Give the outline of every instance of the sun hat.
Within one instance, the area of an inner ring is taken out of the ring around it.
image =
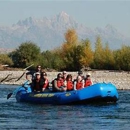
[[[91,74],[89,72],[85,75],[90,76],[91,76]]]
[[[34,74],[39,75],[40,75],[40,72],[37,72]]]
[[[63,74],[66,74],[68,72],[64,71],[63,70]]]

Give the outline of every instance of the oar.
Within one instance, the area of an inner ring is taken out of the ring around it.
[[[31,64],[31,65],[23,69],[24,71],[33,66],[35,64]]]
[[[21,79],[26,72],[27,69],[34,65],[35,64],[31,64],[31,65],[23,69],[25,72],[23,72],[23,74],[14,82],[16,82]]]
[[[15,90],[7,95],[7,99],[9,99],[14,93],[14,92],[19,90],[19,88],[16,88]]]
[[[0,83],[1,83],[7,79],[10,75],[13,75],[11,74],[13,73],[9,74],[4,78],[0,81]]]
[[[10,93],[7,95],[7,99],[9,99],[12,95],[14,93]]]
[[[17,88],[12,92],[7,95],[7,99],[9,99],[12,95],[18,91],[20,87]],[[22,86],[23,86],[23,85],[22,84]]]
[[[16,80],[14,81],[16,82],[21,79],[26,72],[27,71],[23,72],[23,74]]]

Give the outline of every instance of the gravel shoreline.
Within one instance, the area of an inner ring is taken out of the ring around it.
[[[117,88],[118,89],[125,90],[123,89],[130,90],[130,74],[129,72],[121,71],[123,72],[111,71],[90,71],[93,83],[102,82],[108,83],[109,82],[113,83]],[[3,84],[8,84],[15,85],[19,85],[23,84],[26,79],[25,78],[25,74],[19,81],[15,81],[25,72],[23,71],[0,71],[0,81],[6,77],[8,75],[9,75],[9,77],[4,81],[0,83]],[[49,81],[51,82],[57,75],[60,72],[47,72]],[[67,72],[68,74],[72,74],[72,75],[74,79],[77,75],[77,72]],[[84,72],[84,74],[85,76],[87,72]],[[10,75],[8,74],[12,74],[13,75]]]

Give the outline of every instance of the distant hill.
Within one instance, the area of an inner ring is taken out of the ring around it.
[[[20,44],[27,41],[31,41],[35,43],[40,47],[42,51],[45,50],[50,50],[61,45],[64,41],[64,34],[69,28],[73,28],[76,30],[79,37],[79,39],[84,39],[88,38],[91,42],[92,43],[92,47],[94,47],[95,40],[97,36],[100,36],[102,39],[103,43],[109,43],[109,47],[112,49],[116,49],[120,48],[122,44],[128,45],[130,42],[130,38],[128,38],[124,36],[116,29],[113,26],[109,25],[102,29],[103,28],[97,28],[93,30],[77,22],[70,16],[64,12],[61,12],[61,13],[49,19],[45,17],[41,18],[42,19],[37,19],[30,17],[24,20],[21,20],[14,24],[10,27],[0,27],[0,48],[9,49],[13,49],[17,48]]]

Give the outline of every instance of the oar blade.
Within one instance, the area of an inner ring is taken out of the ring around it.
[[[12,95],[14,93],[10,93],[7,95],[7,99],[9,99]]]

